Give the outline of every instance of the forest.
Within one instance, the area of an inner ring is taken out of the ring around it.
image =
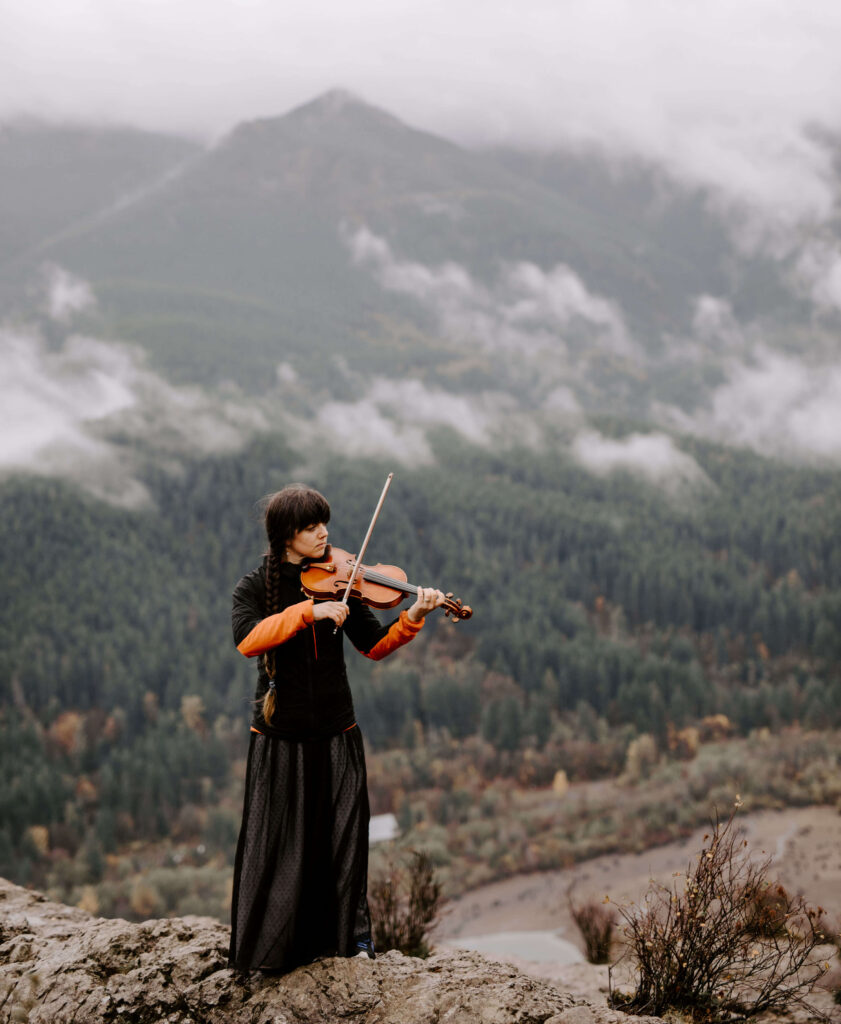
[[[841,474],[684,438],[679,442],[707,474],[704,487],[669,491],[625,472],[594,476],[557,448],[488,450],[441,431],[432,463],[398,470],[367,559],[402,565],[413,582],[452,591],[475,609],[469,623],[429,622],[415,644],[379,665],[347,653],[356,709],[369,751],[373,810],[395,812],[405,830],[431,842],[455,889],[478,882],[462,857],[471,806],[487,822],[514,785],[523,800],[568,782],[632,775],[639,779],[696,754],[705,742],[841,728]],[[153,504],[133,510],[110,507],[61,482],[18,475],[0,483],[0,545],[3,583],[0,610],[0,874],[107,913],[204,912],[223,905],[236,831],[255,669],[232,648],[229,595],[238,578],[259,562],[264,546],[257,499],[291,480],[304,478],[325,493],[332,504],[331,540],[353,551],[359,544],[390,464],[332,458],[307,470],[281,437],[264,435],[239,454],[194,460],[179,473],[150,468],[144,479]],[[493,861],[495,875],[527,868],[536,846],[524,841],[519,855]],[[620,437],[631,425],[603,417],[599,430]],[[174,870],[193,872],[187,889],[171,882]],[[159,873],[154,886],[136,881],[151,865]],[[690,828],[697,815],[661,825]]]

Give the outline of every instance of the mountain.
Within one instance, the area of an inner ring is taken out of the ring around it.
[[[421,759],[371,788],[381,806],[423,826],[445,862],[455,817],[473,829],[472,809],[499,778],[547,786],[559,772],[595,779],[641,761],[639,738],[663,753],[713,715],[735,732],[841,724],[841,477],[836,469],[778,461],[737,445],[795,438],[806,451],[837,452],[837,379],[794,360],[820,325],[786,282],[785,267],[740,251],[704,193],[685,189],[649,165],[613,166],[594,154],[472,151],[412,127],[338,90],[282,116],[243,123],[212,148],[140,133],[19,126],[2,134],[0,199],[9,238],[0,267],[4,458],[0,495],[0,873],[82,899],[89,884],[118,915],[129,883],[116,890],[105,857],[130,844],[178,835],[192,844],[195,887],[212,886],[203,857],[224,857],[235,841],[253,669],[231,646],[229,593],[264,548],[254,499],[298,477],[330,495],[336,543],[359,543],[386,472],[400,468],[371,550],[415,579],[453,589],[476,613],[457,629],[433,625],[394,665],[353,662],[355,712],[372,748],[452,749],[466,759],[453,777],[478,780],[470,793],[458,784],[429,817],[417,819],[414,792],[432,779]],[[665,436],[655,403],[685,412],[724,390],[716,428]],[[501,831],[493,872],[539,866],[525,828],[519,840]],[[65,320],[44,308],[45,262],[69,272],[61,287],[77,295]],[[700,295],[720,324],[708,335],[695,324]],[[489,861],[481,820],[469,843],[478,867]],[[776,363],[754,358],[754,338],[783,350]],[[766,788],[766,797],[807,799],[804,788]],[[686,824],[668,800],[658,830]],[[726,763],[717,782],[697,787],[702,797],[732,783]],[[165,898],[190,903],[196,892],[178,882]],[[112,343],[123,339],[143,347],[151,364]]]
[[[326,390],[336,389],[336,353],[362,372],[443,379],[448,387],[468,390],[522,374],[522,353],[498,355],[499,344],[482,340],[482,328],[504,335],[514,307],[510,268],[526,264],[548,275],[558,266],[592,309],[563,311],[562,332],[571,337],[575,358],[602,364],[591,381],[594,401],[608,404],[648,386],[598,340],[612,316],[644,352],[659,353],[666,338],[691,332],[695,300],[707,292],[738,304],[747,291],[746,312],[780,315],[780,305],[792,305],[773,265],[740,256],[701,195],[683,190],[650,167],[619,173],[598,158],[471,151],[409,125],[347,93],[337,89],[285,115],[243,123],[207,152],[175,148],[170,155],[188,156],[177,173],[160,157],[170,175],[129,200],[91,212],[74,193],[38,235],[41,243],[29,259],[30,274],[47,258],[90,280],[99,301],[101,333],[138,342],[173,379],[206,383],[230,378],[257,390],[273,379],[278,362],[289,361],[304,379]],[[419,295],[413,283],[384,284],[376,265],[352,257],[350,240],[361,228],[370,232],[403,274],[432,278],[433,294]],[[470,293],[453,314],[438,278],[454,269]],[[470,372],[441,374],[440,367],[453,361],[455,344],[470,360]],[[542,322],[529,328],[532,335],[560,330],[544,310]],[[19,198],[19,207],[39,209],[43,190]],[[10,295],[9,273],[0,268],[0,283]],[[645,408],[642,399],[624,403],[628,412]]]
[[[29,119],[0,125],[0,272],[7,274],[17,263],[38,261],[65,234],[158,180],[201,150],[199,144],[183,138],[128,129],[57,125]]]

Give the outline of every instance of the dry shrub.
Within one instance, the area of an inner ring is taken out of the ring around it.
[[[669,887],[652,882],[641,906],[618,906],[629,948],[638,970],[638,986],[630,997],[611,991],[611,1004],[628,1012],[661,1016],[668,1010],[686,1013],[694,1020],[711,1022],[744,1019],[765,1012],[780,1012],[799,1002],[828,968],[816,948],[830,940],[824,929],[823,910],[810,908],[801,897],[786,897],[782,921],[778,920],[783,899],[768,879],[771,858],[753,862],[747,852],[747,843],[736,833],[735,810],[723,824],[717,816],[696,863],[690,865],[685,879]]]
[[[797,913],[797,906],[782,885],[765,882],[760,888],[743,892],[743,897],[747,904],[745,927],[752,936],[763,938],[771,938],[783,936],[787,929],[790,916]]]
[[[575,906],[570,897],[569,902],[571,914],[581,934],[585,948],[585,955],[589,963],[604,964],[609,962],[614,929],[616,924],[616,913],[613,907],[594,901]]]
[[[425,852],[409,851],[409,862],[402,865],[394,860],[389,860],[385,873],[372,881],[369,887],[369,903],[372,920],[372,935],[376,950],[396,949],[410,956],[424,957],[429,956],[428,933],[437,915],[441,902],[441,886],[435,877],[434,866]]]

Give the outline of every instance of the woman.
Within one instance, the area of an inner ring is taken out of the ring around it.
[[[258,658],[258,678],[248,760],[243,818],[235,862],[230,961],[235,968],[284,972],[324,955],[374,955],[366,891],[369,812],[363,742],[355,719],[343,654],[344,634],[365,655],[378,661],[412,639],[422,627],[425,615],[445,601],[440,590],[419,588],[417,601],[386,627],[356,598],[348,602],[303,600],[299,575],[306,562],[323,558],[327,549],[330,507],[320,492],[296,483],[270,496],[264,509],[269,548],[262,564],[241,579],[234,590],[232,620],[235,645],[243,655]]]

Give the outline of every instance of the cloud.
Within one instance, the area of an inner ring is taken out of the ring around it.
[[[84,423],[100,420],[129,408],[136,399],[120,373],[114,372],[121,355],[105,349],[91,351],[90,344],[76,338],[59,353],[49,352],[37,334],[16,334],[7,330],[0,333],[0,356],[4,367],[0,443],[0,460],[5,465],[24,467],[57,442],[88,451],[98,448],[98,443],[84,432]]]
[[[671,437],[661,433],[644,434],[634,433],[619,440],[607,438],[596,431],[587,429],[577,433],[571,444],[571,454],[580,464],[596,475],[605,476],[617,471],[629,472],[665,489],[674,494],[683,492],[687,487],[712,486],[711,481],[693,458],[676,447]]]
[[[46,286],[46,311],[53,320],[63,323],[68,321],[75,314],[93,308],[96,304],[94,293],[89,283],[56,264],[46,264],[42,269]]]
[[[642,359],[616,304],[588,290],[581,278],[568,266],[560,263],[546,272],[530,261],[502,266],[497,280],[489,288],[474,279],[468,270],[453,260],[434,266],[397,258],[386,240],[362,226],[354,232],[342,231],[354,263],[370,270],[384,289],[413,297],[436,315],[443,336],[493,352],[519,356],[544,353],[552,357],[553,366],[547,365],[544,371],[569,374],[569,352],[562,331],[586,328],[596,348]]]
[[[150,368],[143,352],[134,346],[70,333],[57,345],[48,345],[38,331],[0,328],[0,361],[5,369],[0,386],[0,473],[33,473],[73,480],[98,497],[118,505],[136,506],[151,500],[142,482],[144,466],[154,463],[176,470],[184,459],[200,454],[236,452],[258,433],[279,430],[307,458],[321,451],[340,451],[348,455],[387,455],[407,464],[430,462],[433,456],[427,435],[432,428],[446,426],[476,445],[505,444],[511,436],[523,443],[539,443],[540,433],[509,396],[499,393],[456,395],[412,379],[362,378],[337,362],[337,372],[351,382],[357,401],[337,402],[303,387],[298,373],[287,363],[278,364],[275,383],[260,397],[245,395],[230,384],[225,392],[172,386]]]
[[[590,292],[576,273],[563,263],[546,272],[531,262],[520,262],[509,268],[505,280],[507,287],[521,296],[504,313],[511,322],[545,324],[567,327],[578,318],[598,327],[604,328],[603,337],[608,340],[616,351],[628,355],[639,355],[636,346],[632,343],[621,313],[616,303]]]
[[[519,418],[519,409],[510,397],[499,393],[485,393],[469,396],[457,395],[424,385],[421,381],[408,379],[398,380],[380,377],[370,381],[361,398],[354,402],[326,402],[314,414],[315,424],[323,431],[325,443],[354,455],[385,454],[407,463],[432,462],[432,452],[427,439],[427,430],[436,427],[449,427],[473,444],[486,445],[501,437],[507,424]],[[525,440],[531,436],[520,429],[518,437]]]
[[[672,407],[660,407],[660,414],[671,426],[708,437],[725,444],[747,446],[763,454],[796,460],[838,462],[841,457],[841,364],[811,366],[793,357],[756,345],[749,361],[734,360],[730,363],[726,381],[714,391],[705,407],[696,414],[688,415]]]
[[[341,452],[349,457],[381,455],[408,465],[431,463],[434,457],[429,431],[446,426],[471,444],[502,449],[513,445],[537,448],[557,443],[557,426],[577,428],[584,418],[574,393],[564,385],[553,388],[536,408],[502,392],[486,391],[468,395],[457,395],[415,379],[365,378],[338,367],[359,397],[353,402],[336,401],[302,387],[298,374],[287,364],[279,363],[275,385],[262,397],[247,396],[230,387],[226,394],[170,385],[148,367],[144,356],[136,347],[72,334],[57,348],[48,346],[38,333],[0,328],[0,359],[5,370],[0,389],[0,472],[34,473],[73,480],[99,498],[120,506],[135,507],[151,501],[142,481],[145,466],[155,463],[176,471],[183,461],[196,455],[239,451],[259,432],[281,431],[306,460],[327,452]],[[701,477],[700,470],[663,435],[635,436],[613,443],[592,431],[579,431],[572,445],[572,455],[593,472],[606,473],[622,467],[669,491]]]
[[[800,253],[795,268],[795,275],[802,287],[816,305],[825,310],[841,311],[841,248],[838,244],[825,241],[814,241],[807,244]]]
[[[328,402],[319,411],[317,421],[318,433],[329,450],[341,450],[349,456],[390,456],[408,464],[428,463],[432,461],[432,454],[424,429],[411,423],[397,422],[378,407],[377,402],[364,398],[352,403],[340,402]]]
[[[218,133],[245,119],[278,114],[339,84],[417,125],[469,143],[503,143],[598,149],[613,157],[651,160],[693,186],[707,188],[781,226],[826,219],[833,202],[831,155],[825,140],[841,129],[841,63],[837,58],[841,26],[841,7],[832,0],[771,3],[766,0],[710,0],[703,4],[595,0],[575,5],[535,0],[524,6],[493,0],[462,0],[456,5],[424,0],[359,0],[354,5],[328,0],[290,6],[267,0],[189,0],[115,4],[112,0],[33,0],[4,6],[0,33],[6,45],[0,72],[0,117],[26,111],[74,119],[109,119],[153,128]]]
[[[304,386],[297,370],[282,361],[266,394],[248,397],[230,383],[216,390],[171,385],[149,367],[144,352],[135,346],[73,333],[68,323],[75,313],[96,305],[91,286],[62,267],[48,266],[44,271],[47,307],[58,328],[49,345],[38,331],[0,326],[0,362],[5,370],[0,385],[0,472],[33,473],[72,479],[92,493],[117,505],[134,506],[151,500],[142,483],[144,466],[155,463],[177,469],[183,459],[203,453],[236,452],[259,432],[280,431],[307,457],[325,449],[353,455],[385,454],[409,464],[429,461],[434,457],[426,434],[434,427],[448,427],[473,444],[507,443],[506,430],[523,443],[537,443],[540,434],[510,396],[502,393],[454,394],[413,379],[365,378],[336,357],[336,372],[359,398],[346,403]],[[369,233],[355,239],[362,259],[379,258],[383,271],[394,273],[393,284],[435,301],[454,289],[468,296],[481,291],[459,267],[430,271],[418,265],[398,265],[388,258],[386,244]]]
[[[716,347],[724,346],[731,351],[743,344],[743,330],[736,317],[729,301],[705,293],[695,299],[692,324],[693,334],[706,344]]]
[[[76,335],[69,336],[57,350],[48,348],[38,333],[0,328],[0,361],[5,369],[0,384],[0,470],[70,478],[109,502],[130,506],[144,503],[149,497],[137,475],[143,466],[144,452],[160,459],[193,453],[235,450],[267,423],[261,412],[245,402],[208,395],[198,389],[174,387],[146,367],[142,354],[134,348]]]

